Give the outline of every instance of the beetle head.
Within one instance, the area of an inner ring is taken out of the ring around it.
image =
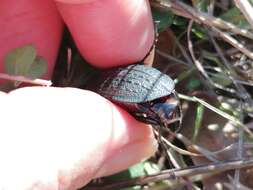
[[[167,96],[156,99],[149,102],[142,103],[140,106],[143,113],[145,113],[144,117],[142,120],[147,123],[159,125],[162,124],[164,127],[169,128],[173,131],[175,131],[179,130],[181,123],[182,118],[182,114],[180,105],[179,100],[175,92],[171,93],[173,94]]]

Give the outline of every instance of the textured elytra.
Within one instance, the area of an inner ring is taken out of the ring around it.
[[[104,71],[101,74],[96,80],[95,78],[93,89],[99,94],[113,101],[124,103],[139,103],[144,102],[151,101],[158,98],[166,96],[171,94],[175,87],[174,82],[168,75],[162,73],[158,70],[154,68],[141,65],[128,65],[130,66],[121,67]]]

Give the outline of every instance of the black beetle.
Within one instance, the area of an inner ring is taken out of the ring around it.
[[[135,117],[138,120],[149,124],[160,125],[167,127],[172,123],[178,121],[180,126],[182,116],[178,98],[174,89],[175,85],[173,80],[169,76],[158,71],[157,69],[139,64],[131,65],[108,69],[102,71],[90,81],[87,84],[93,84],[85,88],[97,93],[122,107]]]

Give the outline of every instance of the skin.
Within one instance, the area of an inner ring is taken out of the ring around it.
[[[4,72],[4,64],[3,64],[6,54],[15,48],[23,46],[29,44],[33,45],[36,49],[38,54],[42,56],[46,59],[48,64],[48,68],[47,72],[44,76],[45,79],[50,79],[53,71],[55,59],[56,59],[59,46],[62,34],[63,28],[63,21],[57,9],[54,1],[50,0],[35,0],[31,1],[25,0],[18,0],[18,4],[16,0],[5,0],[0,2],[0,25],[1,29],[0,40],[0,59],[0,72]]]
[[[152,19],[148,0],[105,0],[107,1],[99,0],[88,1],[86,0],[79,1],[67,0],[56,0],[56,5],[69,29],[80,51],[87,61],[98,67],[102,68],[129,64],[130,63],[134,63],[143,59],[152,46],[154,39],[154,32]],[[81,18],[81,23],[77,22],[77,18]],[[69,15],[73,15],[74,13],[75,17]]]
[[[0,112],[1,117],[0,134],[0,149],[1,153],[0,162],[0,189],[11,189],[28,190],[32,189],[41,190],[53,190],[58,189],[65,190],[72,190],[82,187],[90,181],[95,178],[112,174],[125,169],[132,165],[153,155],[157,146],[151,127],[137,121],[123,110],[102,97],[92,92],[73,88],[33,87],[27,87],[15,90],[9,93],[0,92],[0,103],[1,107]],[[56,1],[59,13],[67,24],[72,32],[73,37],[80,47],[84,44],[94,48],[97,43],[90,42],[90,44],[81,37],[84,34],[78,30],[85,32],[83,25],[78,25],[72,24],[73,20],[69,19],[75,12],[70,1]],[[134,60],[138,61],[142,55],[144,55],[149,48],[152,37],[148,37],[147,42],[141,53],[131,57],[130,62],[118,61],[117,56],[111,59],[111,61],[103,63],[102,67],[109,67],[124,64],[128,64]],[[127,51],[134,46],[129,38],[128,42],[124,42],[126,47],[122,52]],[[113,40],[110,51],[114,50],[118,41]],[[84,1],[73,1],[74,4],[82,2],[96,2],[96,0]],[[109,34],[106,31],[101,37],[107,39]],[[88,31],[91,35],[98,36],[94,27],[94,32]],[[126,8],[125,14],[131,14],[131,11],[127,11],[129,7],[125,4]],[[94,65],[101,65],[100,60],[91,63]],[[86,48],[80,50],[83,55],[87,54]],[[131,0],[130,6],[134,6],[135,1]],[[104,19],[108,21],[107,17],[101,17],[101,23]],[[116,11],[114,17],[121,13]],[[137,35],[141,30],[136,28]],[[111,0],[105,2],[112,4]],[[15,27],[12,34],[15,35]],[[115,34],[122,32],[117,30]],[[147,21],[149,27],[152,25]],[[58,33],[60,28],[56,28]],[[58,27],[62,27],[60,23]],[[133,32],[134,40],[136,40]],[[54,68],[51,64],[50,68]]]
[[[151,129],[143,124],[136,121],[123,110],[96,94],[92,92],[71,88],[54,88],[28,87],[13,91],[8,94],[1,93],[0,97],[1,109],[0,113],[2,116],[0,130],[0,143],[1,149],[0,168],[1,166],[0,175],[1,180],[0,185],[5,189],[75,189],[84,185],[94,178],[108,175],[122,170],[148,157],[153,154],[156,148],[156,144]],[[102,110],[98,114],[98,110]]]

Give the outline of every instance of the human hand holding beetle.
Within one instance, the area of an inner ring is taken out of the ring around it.
[[[150,127],[133,119],[128,113],[95,93],[72,88],[55,88],[29,87],[13,91],[8,94],[0,93],[1,116],[0,135],[1,156],[0,161],[0,187],[6,189],[75,189],[81,187],[94,178],[108,175],[124,169],[153,154],[157,145]],[[127,64],[137,61],[146,54],[150,47],[153,36],[151,18],[146,19],[147,8],[147,1],[131,0],[126,4],[120,4],[124,1],[109,0],[103,5],[111,8],[112,14],[102,11],[106,15],[99,15],[92,23],[75,25],[78,15],[86,5],[72,4],[65,0],[57,1],[58,9],[69,28],[82,54],[90,59],[93,64],[100,67],[116,66],[122,64]],[[36,34],[23,36],[16,34],[15,28],[7,34],[13,33],[15,41],[25,43],[27,38],[31,37],[41,53],[49,60],[53,60],[51,53],[47,53],[48,46],[45,51],[42,46],[47,46],[50,40],[33,38]],[[139,18],[135,19],[131,16],[132,10],[138,8]],[[98,5],[94,4],[89,11],[82,11],[91,14],[99,10],[95,10]],[[34,0],[35,4],[40,2],[46,4],[53,1]],[[100,29],[95,28],[102,23],[106,24],[101,26],[103,34],[99,33]],[[6,35],[0,34],[0,40],[6,40]],[[123,33],[129,29],[132,36],[128,37],[129,33]],[[49,65],[48,77],[50,75],[52,66]],[[143,37],[143,27],[148,29]],[[121,45],[118,35],[124,40]],[[86,32],[90,38],[82,37]],[[50,28],[54,31],[59,31],[59,28],[55,29]],[[116,20],[121,17],[124,21]],[[7,50],[0,49],[0,53]],[[107,56],[112,54],[113,53],[117,56]],[[44,34],[40,30],[39,35]],[[102,42],[98,43],[102,36]],[[40,29],[33,26],[35,30]],[[42,9],[43,5],[38,7]]]
[[[143,124],[138,122],[121,109],[98,95],[92,92],[69,88],[46,88],[36,87],[34,88],[25,88],[14,91],[8,94],[0,94],[1,115],[0,138],[1,153],[0,164],[0,187],[7,189],[75,189],[82,187],[92,179],[114,173],[124,169],[146,158],[153,154],[156,148],[156,143],[153,137],[151,129]]]

